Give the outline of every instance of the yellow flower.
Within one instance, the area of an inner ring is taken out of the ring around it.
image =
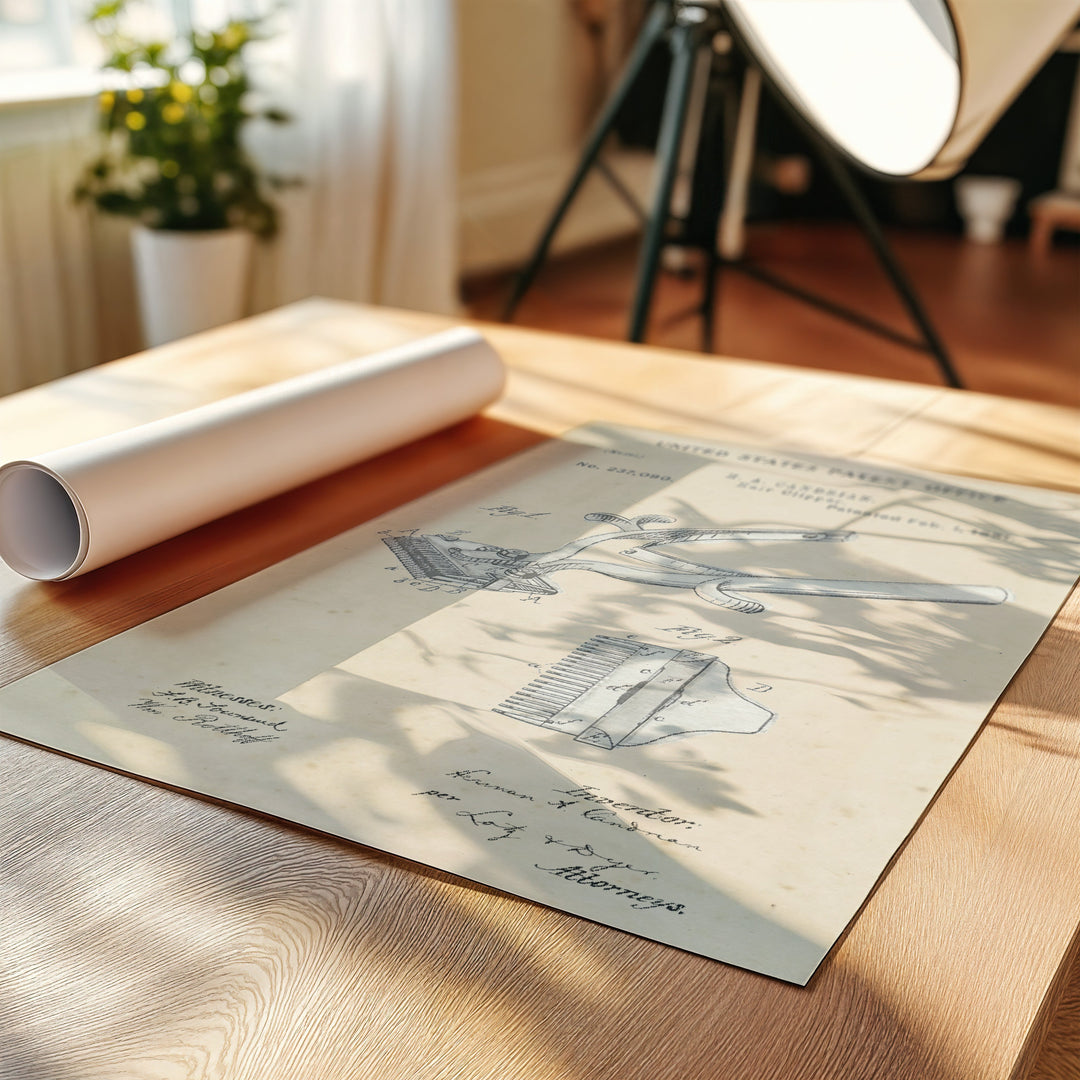
[[[247,34],[246,30],[243,26],[233,23],[228,26],[221,34],[219,40],[224,47],[230,50],[234,50],[247,41]]]
[[[108,112],[112,110],[115,100],[115,94],[110,91],[105,91],[100,94],[99,99],[99,104],[101,111]]]
[[[179,174],[180,168],[179,164],[175,160],[167,159],[160,163],[160,172],[163,177],[170,178],[174,178]]]
[[[128,101],[133,104],[138,104],[143,100],[144,94],[142,90],[138,88],[133,88],[126,91],[126,96]]]
[[[171,102],[162,107],[162,117],[165,122],[169,124],[176,124],[182,121],[185,115],[185,107],[177,102]]]
[[[141,113],[135,112],[129,112],[125,118],[125,123],[128,128],[133,131],[141,131],[146,125],[146,118]]]
[[[173,81],[170,85],[170,91],[171,95],[176,102],[185,103],[190,102],[193,96],[193,91],[191,87],[185,83],[177,81]]]

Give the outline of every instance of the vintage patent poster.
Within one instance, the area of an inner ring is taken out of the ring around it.
[[[608,925],[800,984],[805,983],[854,914],[1073,585],[1080,551],[1080,509],[1070,496],[832,460],[596,428],[536,449],[0,690],[0,728],[35,742],[387,850]]]

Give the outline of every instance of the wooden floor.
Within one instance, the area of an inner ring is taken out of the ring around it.
[[[1034,257],[1020,238],[989,246],[971,244],[952,234],[895,230],[890,236],[898,257],[914,283],[968,389],[1080,407],[1080,246],[1060,241],[1044,258]],[[927,354],[881,339],[738,273],[725,272],[718,291],[718,324],[713,351],[733,356],[921,382],[939,382],[937,367]],[[905,312],[858,231],[849,225],[784,223],[749,227],[747,254],[768,270],[909,333]],[[632,238],[549,261],[513,319],[519,325],[610,339],[624,339],[636,272],[637,240]],[[647,341],[655,345],[701,350],[701,327],[694,309],[700,302],[700,275],[663,272],[657,285]],[[508,290],[508,274],[467,283],[465,294],[470,316],[498,320]]]

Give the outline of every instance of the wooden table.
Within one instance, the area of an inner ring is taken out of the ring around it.
[[[850,929],[805,990],[573,918],[416,865],[125,777],[9,739],[0,739],[0,1077],[27,1080],[219,1077],[235,1080],[354,1078],[633,1080],[886,1078],[932,1080],[1077,1075],[1077,995],[1068,983],[1080,927],[1080,602],[1066,605]],[[491,327],[485,329],[512,371],[508,394],[482,418],[232,516],[72,582],[42,586],[0,571],[0,681],[6,682],[263,567],[360,521],[579,422],[605,420],[1032,484],[1080,489],[1080,413],[960,392]],[[441,329],[447,319],[310,300],[0,401],[0,454],[9,458],[123,427]]]

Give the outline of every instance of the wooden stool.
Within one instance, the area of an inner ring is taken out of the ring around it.
[[[1063,228],[1080,232],[1080,193],[1075,194],[1061,191],[1055,191],[1037,197],[1030,202],[1028,207],[1032,222],[1029,238],[1030,251],[1039,255],[1045,255],[1051,245],[1053,233],[1058,229]]]

